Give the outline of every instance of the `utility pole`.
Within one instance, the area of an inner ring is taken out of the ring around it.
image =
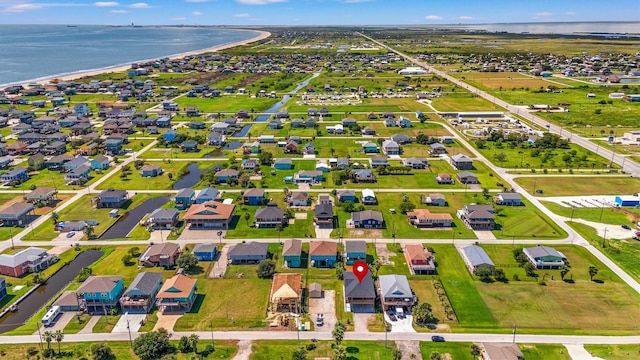
[[[515,345],[516,334],[517,330],[517,326],[518,325],[514,324],[513,335],[513,341],[512,341]]]
[[[130,343],[131,348],[133,349],[133,344],[131,332],[130,328],[129,319],[127,319],[127,327]]]
[[[210,326],[211,336],[212,346],[215,350],[214,338],[213,331],[213,322],[214,321],[210,320]]]
[[[12,249],[15,249],[13,236],[12,232],[12,228],[10,227],[9,227],[11,242]]]
[[[44,348],[41,331],[40,330],[40,323],[38,322],[36,322],[37,331],[39,336],[40,348],[42,353],[44,353]]]

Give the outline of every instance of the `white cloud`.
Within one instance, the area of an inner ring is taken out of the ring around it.
[[[553,16],[553,13],[549,12],[541,12],[534,14],[538,17],[548,17]]]
[[[459,19],[462,20],[472,20],[476,18],[472,16],[471,16],[459,16]]]
[[[44,7],[42,5],[36,4],[18,4],[9,7],[3,10],[3,12],[14,13],[19,13],[30,10],[36,10],[41,9]]]
[[[111,10],[110,13],[117,14],[125,14],[130,12],[126,10],[125,10]]]
[[[273,3],[280,3],[287,2],[287,0],[236,0],[238,3],[246,5],[265,5]]]
[[[129,5],[130,8],[139,9],[143,9],[150,8],[149,4],[141,2],[142,3],[136,3]]]
[[[435,15],[429,15],[424,17],[426,18],[424,19],[429,20],[441,20],[442,18],[441,16]]]
[[[199,16],[203,14],[199,11],[194,11],[193,10],[192,15],[197,16]]]
[[[98,7],[112,7],[119,6],[119,3],[117,2],[95,2],[94,5]]]
[[[567,12],[566,11],[565,15],[570,16],[576,15],[576,13],[571,11]]]
[[[236,17],[245,18],[251,16],[247,13],[237,13],[239,14],[235,14],[234,17]]]

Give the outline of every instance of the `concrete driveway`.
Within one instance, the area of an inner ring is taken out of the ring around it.
[[[146,318],[146,314],[125,314],[120,317],[118,323],[114,327],[112,331],[114,333],[125,332],[129,331],[128,327],[130,327],[131,332],[137,332],[141,326],[141,322]]]
[[[212,269],[209,275],[210,278],[222,278],[226,272],[227,267],[228,263],[227,253],[232,244],[226,244],[222,249],[218,255],[218,259]]]
[[[323,290],[323,298],[309,298],[309,314],[311,319],[315,322],[316,314],[323,313],[324,321],[324,325],[314,327],[315,331],[320,332],[331,332],[333,329],[337,321],[335,313],[335,290]]]
[[[158,329],[163,328],[170,332],[172,332],[176,322],[183,315],[165,315],[159,312],[158,311],[157,317],[158,315],[158,320],[155,325],[153,329],[153,331],[157,331]]]
[[[364,313],[353,313],[354,325],[354,331],[360,333],[369,332],[368,326],[368,322],[370,318],[374,317],[374,314]]]
[[[397,321],[392,321],[389,317],[387,312],[384,312],[385,321],[386,321],[392,325],[391,332],[395,332],[400,333],[400,332],[405,333],[409,332],[414,333],[416,332],[412,325],[412,315],[406,315],[404,319],[397,318]]]
[[[217,235],[219,230],[192,230],[188,228],[185,228],[180,235],[179,240],[199,240],[208,239],[214,242],[220,242],[220,237]],[[226,231],[222,230],[222,238],[224,238]]]

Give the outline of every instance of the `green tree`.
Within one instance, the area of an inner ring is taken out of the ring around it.
[[[536,267],[532,264],[529,262],[528,262],[524,265],[524,269],[527,276],[531,277],[535,277],[536,275]]]
[[[63,334],[62,330],[56,330],[53,334],[54,341],[55,340],[58,344],[58,354],[62,353],[61,352],[61,348],[60,350],[61,343],[64,338],[64,334]]]
[[[292,360],[307,360],[307,353],[306,349],[302,348],[301,348],[294,350],[292,354]]]
[[[433,318],[432,307],[429,303],[423,302],[412,308],[412,313],[414,320],[417,324],[424,324],[430,322]]]
[[[133,257],[129,254],[124,254],[122,258],[122,262],[124,265],[125,266],[129,266],[133,265],[132,258]]]
[[[430,355],[429,359],[432,360],[442,360],[442,356],[437,352],[432,352]]]
[[[47,343],[47,349],[50,354],[51,352],[51,342],[54,341],[54,337],[53,332],[49,331],[45,331],[42,336],[44,341]]]
[[[375,276],[377,277],[379,271],[382,265],[382,264],[377,258],[373,261],[372,265],[375,270]]]
[[[134,340],[133,347],[134,353],[142,360],[156,360],[161,358],[166,354],[167,354],[171,347],[169,340],[170,336],[166,329],[162,328],[157,331],[153,331],[141,334],[138,338]]]
[[[84,232],[87,237],[87,239],[91,239],[93,236],[95,232],[95,230],[93,226],[89,225],[87,225],[84,230]]]
[[[506,282],[508,280],[504,270],[500,268],[495,268],[493,272],[493,275],[496,281],[502,282]]]
[[[409,212],[413,211],[415,208],[415,204],[409,201],[404,201],[399,205],[399,209],[401,213],[406,215]]]
[[[348,354],[345,347],[340,345],[338,345],[334,347],[334,360],[346,360]]]
[[[597,275],[599,271],[599,269],[594,265],[590,265],[588,270],[590,278],[590,281],[593,281],[593,277]]]
[[[402,353],[399,349],[395,348],[397,349],[393,349],[392,354],[392,360],[401,360],[402,358]]]
[[[91,348],[92,360],[115,360],[115,356],[113,353],[111,348],[105,342],[96,343],[92,344]]]
[[[193,271],[193,270],[197,268],[198,264],[198,260],[196,256],[194,254],[190,253],[182,253],[178,258],[176,261],[176,265],[183,269],[184,269],[184,271],[188,273]]]
[[[128,250],[128,254],[132,256],[132,257],[136,257],[140,256],[140,251],[139,247],[135,246],[137,247],[133,247]]]
[[[344,276],[344,269],[340,264],[336,264],[335,271],[337,280],[343,280]]]
[[[337,345],[341,344],[344,338],[344,334],[346,330],[346,325],[340,321],[338,321],[335,326],[332,332],[332,337]]]
[[[51,218],[54,225],[58,223],[60,217],[58,213],[58,212],[55,211],[51,213]]]
[[[189,341],[193,350],[193,352],[197,354],[197,347],[199,340],[199,336],[196,334],[191,334],[189,337]]]
[[[482,352],[480,347],[476,344],[472,344],[470,348],[470,352],[473,357],[474,355],[474,359],[475,359],[480,356]]]
[[[261,165],[271,165],[272,159],[273,159],[273,155],[271,152],[265,151],[263,151],[259,153],[258,158]]]
[[[249,221],[251,216],[249,212],[245,212],[244,214],[244,218],[247,224],[248,227],[249,225]]]
[[[269,279],[273,277],[273,276],[276,272],[276,264],[274,260],[270,259],[265,259],[260,262],[258,266],[257,273],[258,277],[262,279]]]
[[[191,351],[191,347],[188,336],[182,336],[179,341],[177,347],[178,350],[183,353],[187,353]]]
[[[492,282],[492,277],[491,279],[492,272],[491,270],[483,267],[484,268],[480,268],[475,271],[475,275],[479,277],[481,281],[487,283]]]
[[[565,277],[570,271],[571,270],[570,267],[565,264],[566,265],[563,265],[560,269],[561,280],[564,280]]]

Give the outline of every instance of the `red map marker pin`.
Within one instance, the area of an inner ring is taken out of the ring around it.
[[[358,261],[354,263],[353,268],[353,272],[359,281],[360,284],[368,271],[368,266],[365,262],[361,261]]]

